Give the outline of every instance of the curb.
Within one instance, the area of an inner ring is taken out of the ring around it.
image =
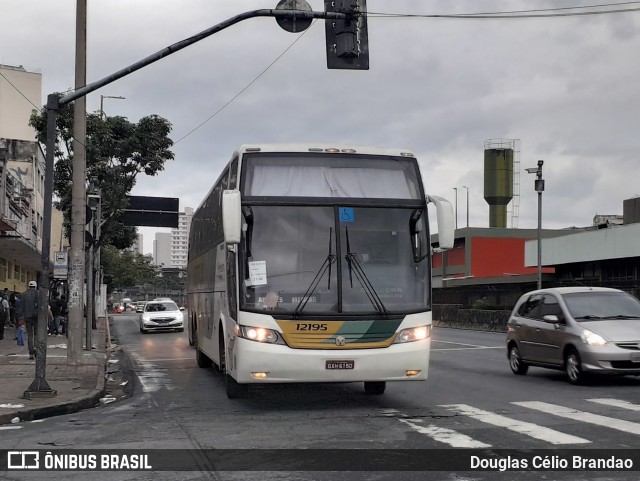
[[[98,372],[97,384],[94,392],[88,395],[81,396],[74,400],[48,406],[15,411],[10,413],[0,414],[0,425],[11,424],[11,420],[16,417],[20,417],[20,422],[25,422],[61,415],[74,413],[86,409],[95,407],[99,402],[100,398],[104,397],[106,388],[105,365],[98,364],[97,368]]]

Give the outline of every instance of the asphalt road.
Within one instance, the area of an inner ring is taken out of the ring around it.
[[[23,429],[0,433],[0,448],[53,448],[150,449],[154,448],[331,449],[324,463],[328,471],[341,463],[340,452],[362,466],[362,457],[356,458],[350,449],[377,449],[370,454],[425,449],[445,449],[449,451],[414,451],[420,456],[439,456],[441,460],[470,448],[484,454],[497,449],[543,450],[551,456],[563,456],[570,449],[587,449],[597,453],[604,449],[634,449],[640,446],[640,378],[606,378],[587,386],[571,386],[560,372],[531,368],[527,376],[514,376],[508,366],[503,334],[435,328],[433,333],[430,378],[427,382],[389,383],[384,396],[366,396],[361,383],[280,385],[252,387],[249,398],[229,401],[226,396],[222,377],[212,369],[201,369],[196,366],[194,350],[188,345],[187,333],[139,333],[135,315],[114,316],[112,331],[129,356],[134,387],[132,398],[107,406],[25,425]],[[552,479],[636,480],[639,472],[449,472],[394,471],[400,466],[391,464],[381,472],[313,471],[216,472],[216,464],[195,454],[192,462],[202,470],[177,473],[91,473],[91,479],[339,479],[474,479]],[[23,478],[11,472],[11,479],[86,479],[87,473],[68,473],[59,477],[53,473],[33,472]]]

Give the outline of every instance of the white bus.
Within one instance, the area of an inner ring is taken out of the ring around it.
[[[452,247],[454,226],[452,205],[444,199],[426,195],[415,155],[403,150],[294,144],[243,145],[232,158],[193,216],[190,232],[188,266],[188,323],[190,344],[194,345],[199,367],[215,366],[224,376],[228,398],[244,397],[250,384],[305,382],[363,382],[367,394],[383,394],[387,381],[416,381],[428,379],[431,323],[431,249],[427,208],[428,201],[436,204],[440,249]]]

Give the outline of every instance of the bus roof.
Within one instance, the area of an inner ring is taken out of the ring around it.
[[[347,153],[373,155],[381,155],[411,157],[415,157],[413,153],[406,149],[386,148],[357,145],[331,144],[320,143],[275,143],[271,144],[244,144],[236,151],[241,155],[248,152],[308,152],[319,153],[324,152]]]

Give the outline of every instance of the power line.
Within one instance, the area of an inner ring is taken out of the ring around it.
[[[173,145],[175,145],[199,129],[229,106],[234,101],[258,80],[294,46],[310,29],[309,28],[300,35],[279,55],[264,69],[252,80],[235,95],[204,121],[177,140]],[[315,19],[310,27],[311,27],[316,23]]]
[[[635,12],[640,11],[640,7],[636,8],[626,8],[602,10],[596,10],[584,12],[565,12],[568,10],[589,9],[596,8],[615,7],[625,5],[638,5],[640,1],[630,1],[617,3],[599,4],[580,6],[522,10],[489,12],[466,13],[456,14],[400,14],[376,12],[368,12],[368,17],[387,18],[436,18],[459,19],[507,19],[530,18],[538,18],[561,17],[595,15]],[[542,13],[545,12],[562,12],[564,13]]]
[[[17,92],[28,102],[37,110],[39,111],[41,107],[36,106],[26,95],[9,80],[5,75],[0,72],[0,76]]]

